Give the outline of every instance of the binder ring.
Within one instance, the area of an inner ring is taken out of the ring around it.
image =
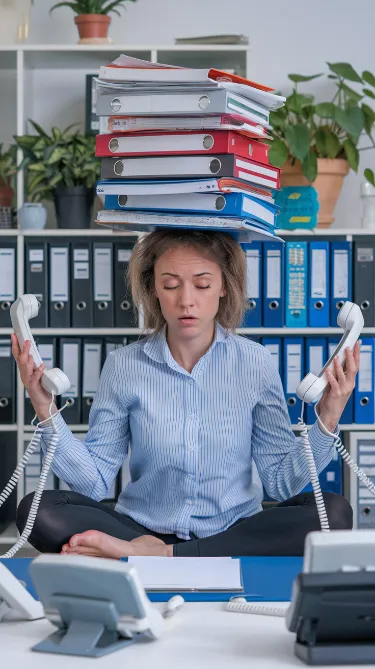
[[[293,406],[296,405],[297,400],[296,399],[296,398],[292,396],[287,399],[287,403],[289,406]]]
[[[118,205],[122,207],[125,207],[128,199],[128,196],[126,195],[122,195],[118,196]]]
[[[76,307],[78,311],[84,311],[82,310],[86,309],[87,305],[85,301],[81,301],[77,303]]]
[[[108,302],[106,301],[102,301],[98,303],[98,309],[101,311],[103,311],[107,309],[108,307]]]
[[[11,303],[12,302],[6,301],[1,303],[1,309],[4,311],[6,311],[10,309]]]
[[[58,301],[54,303],[54,309],[57,311],[62,311],[60,310],[64,309],[64,302],[60,301]]]
[[[93,397],[89,397],[87,398],[86,399],[86,404],[89,406],[91,406],[93,402]]]
[[[119,142],[117,138],[112,138],[114,139],[111,139],[108,146],[109,146],[109,150],[114,153],[119,150]]]
[[[369,397],[365,396],[360,399],[360,405],[362,406],[366,406],[369,402]]]
[[[224,196],[221,195],[217,197],[215,201],[215,209],[219,211],[220,211],[225,207],[226,201]]]
[[[120,305],[121,310],[125,311],[129,310],[131,306],[129,301],[127,300],[123,300]]]
[[[362,310],[367,310],[370,306],[370,301],[368,300],[364,300],[361,304],[360,306]]]
[[[256,300],[252,299],[250,299],[249,302],[249,309],[252,310],[256,307]]]
[[[371,508],[369,507],[364,507],[361,512],[364,515],[369,515],[371,512]]]
[[[341,301],[336,302],[336,308],[340,311],[344,304],[345,303],[344,300],[339,300]]]
[[[69,398],[66,399],[66,404],[69,406],[73,406],[75,402],[74,398],[69,397]]]
[[[219,159],[215,158],[210,163],[209,168],[211,173],[216,174],[218,173],[221,167],[221,162]]]
[[[276,300],[274,300],[269,303],[269,308],[272,310],[274,310],[278,308],[279,306],[279,302]]]
[[[203,146],[204,149],[208,150],[212,148],[214,144],[214,140],[212,136],[210,135],[205,135],[202,142]]]
[[[318,310],[321,310],[323,308],[324,304],[321,300],[318,300],[318,301],[314,303],[314,308]]]
[[[113,112],[119,112],[121,109],[121,102],[119,98],[114,98],[111,102],[111,108]]]
[[[198,105],[200,109],[205,110],[207,109],[210,103],[210,100],[208,96],[206,95],[199,97]]]
[[[122,160],[119,160],[115,162],[114,168],[114,172],[117,176],[121,176],[123,172],[124,165]]]
[[[8,398],[4,397],[0,399],[0,408],[5,408],[9,405],[9,401]]]

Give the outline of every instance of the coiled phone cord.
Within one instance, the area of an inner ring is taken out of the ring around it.
[[[47,478],[59,439],[59,434],[53,419],[59,413],[68,405],[67,403],[60,409],[56,413],[52,415],[52,408],[55,398],[52,392],[52,400],[49,409],[50,414],[48,418],[38,423],[30,443],[12,476],[0,497],[0,507],[5,502],[17,484],[18,480],[24,469],[27,462],[36,449],[40,442],[42,434],[41,426],[51,419],[54,430],[49,443],[44,459],[41,473],[37,488],[35,492],[25,527],[21,535],[15,545],[4,554],[0,556],[0,558],[12,558],[27,541],[32,531],[35,521],[43,492],[46,484]]]

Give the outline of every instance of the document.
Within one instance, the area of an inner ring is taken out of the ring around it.
[[[167,558],[163,557],[145,557],[129,557],[128,564],[136,567],[141,583],[146,590],[197,591],[243,591],[240,560],[227,557],[200,558],[186,557]]]

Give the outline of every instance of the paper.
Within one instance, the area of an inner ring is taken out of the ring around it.
[[[128,563],[135,566],[142,584],[146,590],[168,590],[179,591],[183,590],[218,591],[226,590],[231,591],[242,591],[240,560],[228,557],[200,558],[189,557],[185,558],[145,557],[129,557]]]
[[[246,250],[246,271],[247,283],[247,297],[253,299],[258,299],[260,295],[259,273],[260,261],[260,254],[258,249],[251,250]]]
[[[68,258],[68,247],[51,247],[51,277],[50,298],[52,302],[57,301],[67,302],[68,300],[69,285]]]
[[[112,248],[99,247],[94,250],[94,301],[112,300]]]
[[[281,252],[278,250],[269,250],[267,254],[267,299],[280,299],[281,295]]]
[[[96,393],[99,384],[101,364],[101,343],[85,343],[84,346],[83,379],[82,388],[82,393],[83,397],[94,397]]]
[[[313,249],[312,254],[311,283],[312,281],[311,292],[311,298],[326,298],[326,270],[327,272],[326,263],[326,249]]]
[[[334,298],[338,298],[342,297],[346,298],[348,294],[348,266],[349,264],[348,251],[344,249],[344,250],[339,249],[334,251],[334,289],[333,294]]]
[[[0,299],[13,302],[15,299],[15,249],[11,248],[0,248]]]

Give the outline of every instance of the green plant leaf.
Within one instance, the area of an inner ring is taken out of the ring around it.
[[[44,131],[42,127],[32,120],[30,119],[28,119],[28,121],[33,127],[39,135],[45,138],[48,138],[48,134]]]
[[[372,132],[374,128],[375,122],[375,111],[369,106],[364,103],[362,103],[361,109],[362,109],[364,116],[364,128],[366,132],[371,139],[372,136]]]
[[[317,158],[315,153],[311,148],[302,163],[302,170],[303,174],[310,183],[312,183],[315,181],[317,174]]]
[[[270,164],[276,167],[282,167],[288,159],[288,150],[285,144],[281,139],[275,138],[272,142],[270,147],[268,151],[268,157]]]
[[[349,63],[344,63],[340,62],[336,63],[332,63],[326,62],[330,70],[341,77],[350,81],[362,83],[362,79],[359,75]]]
[[[334,117],[336,121],[341,127],[345,131],[353,137],[357,142],[364,125],[364,115],[362,109],[358,107],[349,107],[346,109],[342,109],[338,107],[335,107]]]
[[[301,161],[307,156],[310,146],[310,137],[308,128],[302,124],[297,124],[295,125],[290,125],[285,128],[285,135],[291,155]]]
[[[329,102],[324,102],[326,103],[320,103],[315,106],[315,112],[320,118],[331,119],[335,116],[334,115],[335,107],[333,103]]]
[[[343,143],[345,154],[348,161],[350,167],[357,173],[359,162],[359,151],[351,140],[348,137]]]
[[[335,134],[327,127],[322,127],[317,130],[315,137],[316,145],[316,149],[319,157],[324,158],[329,158],[333,159],[336,158],[341,149],[341,145],[339,140]]]
[[[288,78],[295,83],[298,83],[310,81],[314,79],[322,76],[322,73],[318,73],[320,74],[309,75],[289,74],[288,73]]]
[[[370,85],[370,86],[375,87],[375,76],[369,71],[363,71],[362,73],[362,77],[363,81]]]
[[[375,187],[375,178],[373,170],[366,168],[364,171],[364,175],[367,181]]]
[[[365,88],[364,87],[363,92],[364,94],[369,97],[373,99],[375,99],[375,93],[369,89]]]
[[[356,102],[359,102],[363,97],[364,96],[355,91],[344,83],[342,83],[341,86],[341,90],[346,94],[347,98]]]

